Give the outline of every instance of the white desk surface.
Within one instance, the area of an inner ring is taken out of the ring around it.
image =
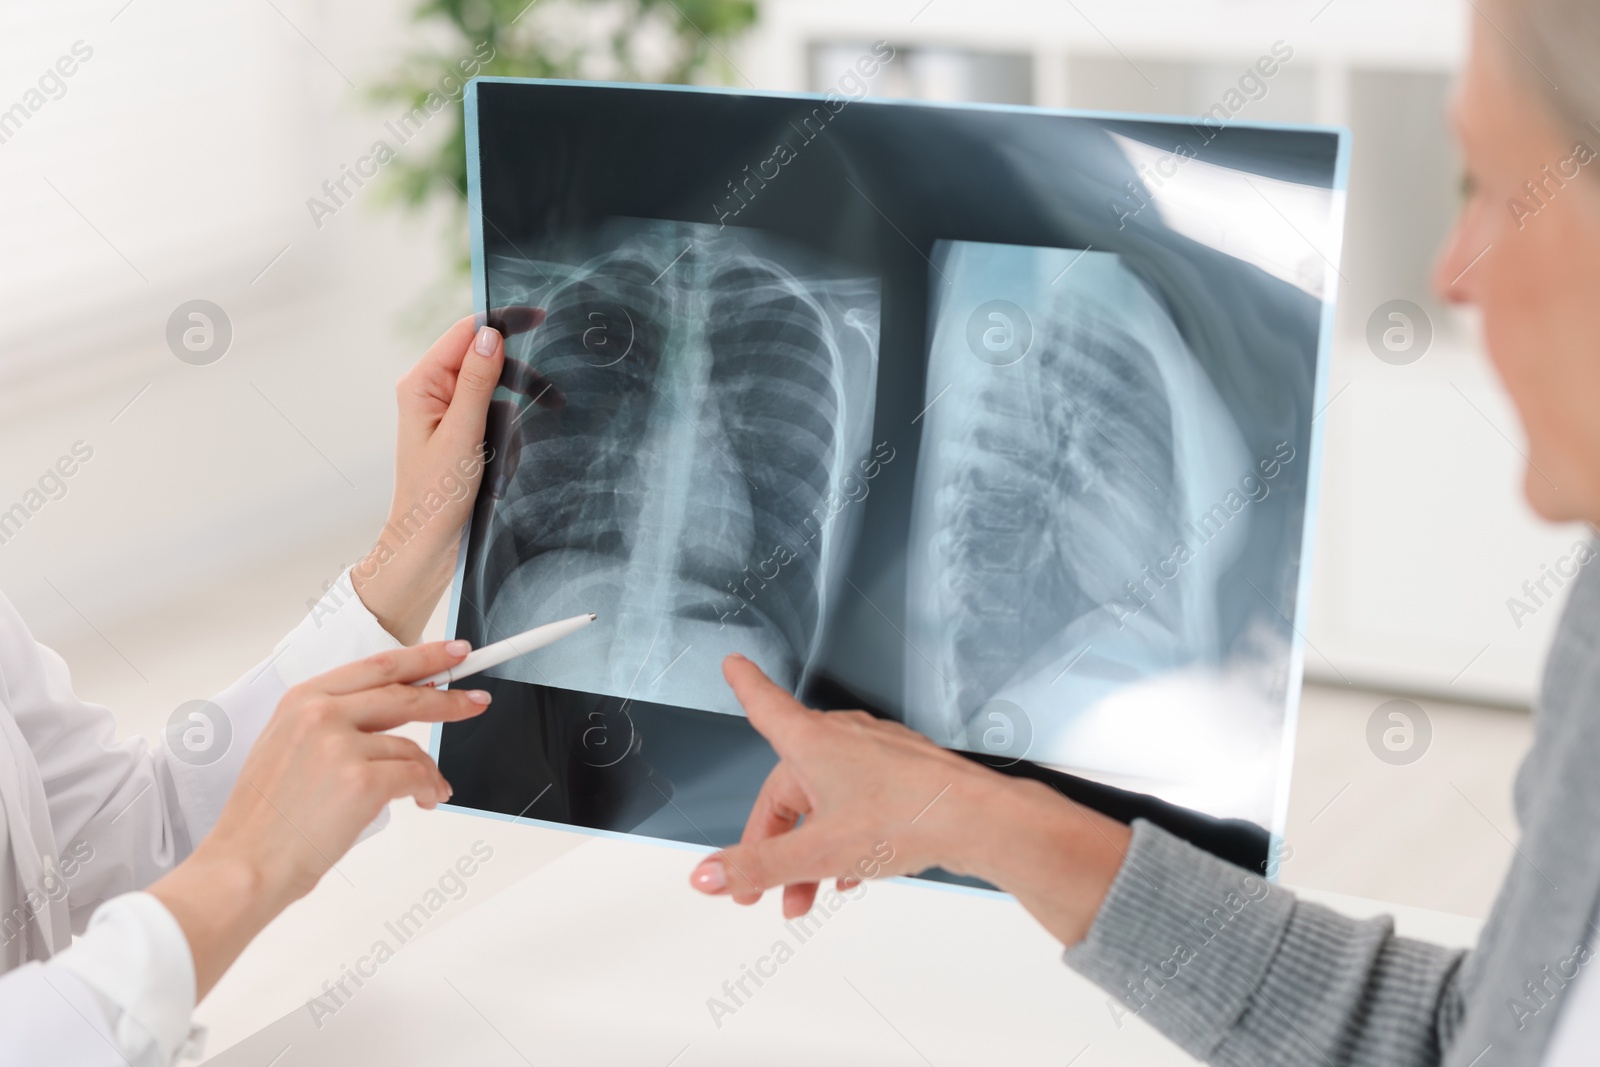
[[[1011,900],[898,882],[871,883],[803,941],[781,921],[775,895],[751,910],[697,895],[686,886],[693,852],[638,842],[590,838],[473,906],[441,913],[436,926],[404,944],[332,1014],[318,1019],[308,1007],[297,1008],[207,1061],[209,1067],[312,1067],[359,1064],[512,1067],[577,1064],[677,1067],[866,1063],[931,1067],[998,1064],[1088,1067],[1194,1063],[1134,1017],[1115,1018],[1106,995],[1059,962],[1059,945]],[[1473,943],[1477,920],[1304,890],[1301,894],[1359,916],[1389,911],[1407,935],[1458,945]],[[714,1020],[707,999],[730,1001],[721,987],[774,950],[781,939],[792,951],[745,1001],[733,1014]],[[400,944],[383,923],[397,916],[371,915],[371,939]]]

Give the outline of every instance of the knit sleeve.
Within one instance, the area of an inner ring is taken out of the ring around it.
[[[1396,936],[1388,916],[1356,921],[1319,905],[1297,900],[1292,893],[1200,850],[1147,822],[1137,821],[1125,861],[1085,940],[1065,951],[1066,962],[1118,998],[1123,1010],[1145,1020],[1196,1058],[1228,1067],[1383,1065],[1389,1067],[1437,1064],[1461,1011],[1457,976],[1466,953]]]

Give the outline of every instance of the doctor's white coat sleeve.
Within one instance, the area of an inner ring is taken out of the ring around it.
[[[0,672],[6,680],[8,707],[27,745],[19,760],[31,757],[37,768],[57,857],[75,857],[67,897],[73,930],[85,935],[69,949],[63,931],[53,932],[58,953],[46,962],[26,964],[0,979],[0,1066],[16,1063],[165,1065],[188,1037],[195,996],[192,958],[175,920],[154,898],[138,891],[181,861],[215,824],[248,751],[290,686],[347,662],[400,645],[359,602],[346,573],[269,657],[212,700],[211,748],[173,753],[166,744],[151,752],[142,738],[117,741],[110,711],[74,697],[66,664],[54,652],[34,642],[12,608],[0,597]]]

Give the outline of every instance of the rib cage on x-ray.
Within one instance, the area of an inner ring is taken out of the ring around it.
[[[478,592],[495,633],[509,633],[564,614],[596,610],[601,620],[589,630],[503,671],[508,677],[711,710],[737,710],[716,668],[729,650],[759,658],[782,684],[798,686],[812,663],[833,581],[826,568],[849,526],[825,521],[822,504],[869,441],[875,374],[878,300],[875,282],[801,277],[735,234],[707,226],[653,222],[576,267],[542,261],[499,264],[497,301],[544,305],[547,321],[509,352],[560,388],[566,403],[550,411],[528,404],[520,414],[521,451],[511,487],[494,511]]]
[[[1081,754],[1052,750],[1074,716],[1117,687],[1216,654],[1219,639],[1215,602],[1216,577],[1238,554],[1243,522],[1224,539],[1200,549],[1181,575],[1141,603],[1128,595],[1147,567],[1170,555],[1198,501],[1216,498],[1249,467],[1242,440],[1216,393],[1158,303],[1116,256],[1090,252],[942,242],[935,257],[949,283],[935,288],[927,397],[946,389],[961,400],[931,407],[917,481],[908,569],[908,635],[933,663],[907,658],[907,722],[942,743],[971,748],[974,718],[987,701],[1003,698],[1020,707],[1032,724],[1033,758],[1064,763]],[[975,349],[968,315],[982,316],[991,296],[1008,297],[1012,341],[1028,349],[995,362]]]
[[[1172,540],[1177,525],[1170,406],[1152,356],[1115,325],[1086,318],[1071,298],[1057,301],[1035,326],[1040,339],[1032,358],[1006,369],[979,364],[983,384],[974,396],[962,455],[931,501],[942,522],[930,545],[930,580],[946,621],[941,662],[952,666],[955,706],[972,711],[998,691],[1022,664],[1029,640],[1058,632],[1116,592],[1114,581],[1138,574],[1141,565]],[[1177,604],[1169,600],[1153,607],[1170,624]]]

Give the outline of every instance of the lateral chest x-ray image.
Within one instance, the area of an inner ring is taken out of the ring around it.
[[[1178,572],[1174,561],[1149,580],[1146,569],[1168,558],[1206,502],[1222,499],[1252,464],[1242,436],[1216,390],[1157,300],[1113,253],[941,242],[932,261],[948,284],[936,285],[923,448],[913,503],[908,569],[908,638],[928,656],[906,660],[906,722],[944,745],[983,750],[983,735],[1026,720],[1032,733],[1027,755],[1048,763],[1138,776],[1153,765],[1146,737],[1132,760],[1084,731],[1108,708],[1130,718],[1125,694],[1136,683],[1219,662],[1224,637],[1217,602],[1223,578],[1244,548],[1250,515],[1227,516]],[[987,305],[977,346],[968,343],[972,309]],[[1256,723],[1268,755],[1275,748],[1270,715]],[[994,291],[1012,294],[1005,304],[987,302]],[[963,402],[936,403],[948,391]]]
[[[1343,142],[1333,131],[1210,126],[1006,109],[490,79],[467,96],[475,284],[489,320],[511,307],[544,307],[544,324],[511,340],[487,435],[491,456],[455,584],[451,632],[480,644],[586,611],[599,619],[576,635],[479,677],[497,698],[484,717],[442,728],[435,748],[461,808],[714,847],[735,840],[774,753],[749,725],[721,676],[721,659],[739,651],[814,708],[864,708],[1009,773],[1039,777],[1119,818],[1148,817],[1241,864],[1256,867],[1282,824],[1299,664],[1297,628],[1315,486],[1314,423],[1342,215]]]

